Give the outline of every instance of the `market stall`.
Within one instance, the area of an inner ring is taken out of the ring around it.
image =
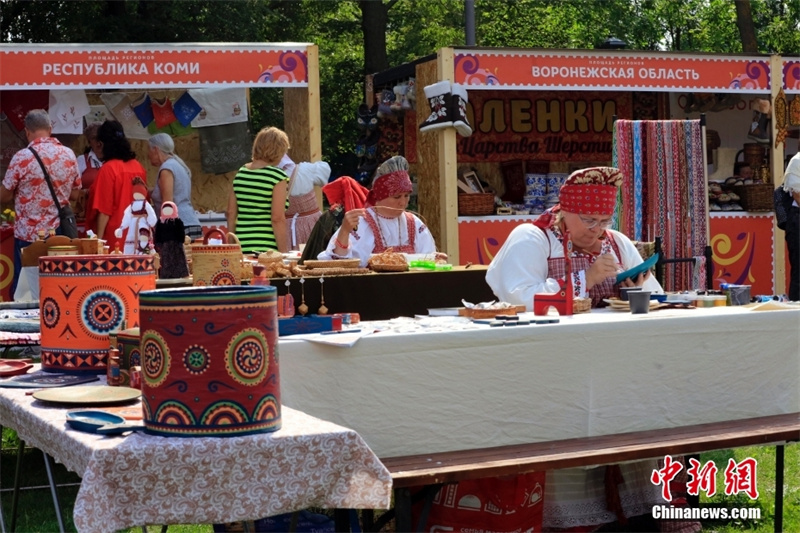
[[[545,50],[442,48],[434,55],[369,77],[367,101],[384,94],[387,88],[414,78],[417,108],[401,107],[402,147],[419,182],[419,210],[428,221],[442,249],[447,251],[454,263],[489,263],[515,225],[534,219],[539,213],[529,201],[528,176],[545,176],[556,192],[558,179],[578,168],[611,163],[614,158],[614,117],[635,120],[695,119],[704,113],[710,142],[706,153],[708,179],[732,176],[734,157],[750,145],[763,148],[757,177],[772,188],[782,182],[784,154],[797,152],[796,129],[791,126],[780,137],[776,119],[763,121],[768,139],[751,134],[750,127],[764,101],[775,103],[780,91],[789,96],[798,94],[798,62],[775,56],[733,56],[600,50]],[[773,227],[769,204],[745,211],[712,211],[707,216],[714,261],[714,279],[724,281],[746,279],[756,294],[783,294],[785,285],[784,236]],[[419,133],[418,127],[431,113],[422,88],[442,80],[466,86],[469,100],[467,111],[472,133],[461,137],[453,127]],[[473,171],[503,199],[507,212],[496,216],[491,204],[486,212],[465,215],[458,182],[465,171]]]
[[[249,124],[249,88],[277,88],[283,90],[284,115],[294,117],[283,126],[291,140],[291,156],[297,161],[318,161],[321,157],[318,46],[308,43],[179,44],[96,45],[80,44],[0,45],[0,170],[4,170],[14,153],[27,144],[20,133],[22,121],[30,106],[49,107],[54,124],[54,134],[80,154],[86,142],[81,135],[84,122],[112,117],[123,123],[134,150],[147,171],[151,187],[155,179],[155,170],[147,159],[147,140],[153,133],[164,131],[174,136],[176,149],[193,172],[193,205],[201,214],[201,221],[210,226],[224,224],[222,218],[231,181],[239,165],[249,159],[252,130],[259,130],[263,124]],[[137,103],[150,99],[164,106],[168,103],[177,112],[182,99],[194,101],[196,111],[189,121],[186,116],[159,128],[155,120],[150,124],[142,124]],[[14,265],[4,259],[13,257],[13,239],[6,237],[11,225],[3,224],[3,260],[0,270],[0,296],[7,301]],[[70,116],[61,123],[54,118],[54,105]],[[65,102],[77,103],[74,108],[64,107]]]

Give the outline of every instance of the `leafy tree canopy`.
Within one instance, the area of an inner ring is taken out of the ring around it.
[[[169,1],[123,0],[0,0],[0,30],[3,42],[64,43],[209,42],[315,42],[320,48],[320,65],[323,153],[338,173],[354,173],[355,111],[364,98],[364,75],[435,53],[439,47],[464,45],[465,0],[193,0]],[[593,48],[610,36],[624,40],[629,49],[739,53],[746,49],[742,44],[741,24],[751,25],[755,33],[755,45],[760,53],[800,54],[800,0],[475,0],[476,43],[488,47]],[[252,91],[253,127],[284,124],[281,90],[260,89]],[[751,20],[737,18],[737,8],[749,7]]]

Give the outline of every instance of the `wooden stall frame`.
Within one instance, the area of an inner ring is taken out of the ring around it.
[[[319,53],[317,45],[310,43],[151,43],[129,44],[0,44],[0,90],[51,89],[104,89],[137,90],[241,87],[250,88],[284,88],[284,114],[293,118],[283,126],[293,143],[290,153],[295,160],[312,162],[321,160],[321,134],[319,70]],[[300,80],[295,76],[293,68],[305,70]]]
[[[284,115],[292,119],[285,121],[284,129],[291,140],[290,156],[296,161],[318,161],[322,158],[319,67],[319,47],[312,43],[153,43],[131,44],[48,44],[0,44],[0,96],[4,90],[21,90],[114,89],[122,91],[135,91],[202,88],[227,88],[242,87],[246,89],[249,108],[249,88],[282,88],[284,92]],[[322,208],[322,190],[317,188],[317,201]]]
[[[750,94],[769,94],[773,101],[781,87],[788,93],[800,93],[800,80],[790,86],[781,74],[786,71],[784,59],[778,55],[730,55],[691,53],[562,49],[558,50],[469,47],[447,47],[438,49],[435,60],[435,78],[426,62],[416,62],[418,125],[425,119],[429,111],[422,87],[444,80],[461,83],[455,71],[455,59],[458,54],[501,54],[518,55],[528,60],[519,62],[512,82],[507,84],[473,80],[466,84],[468,90],[541,90],[556,91],[605,90],[646,91],[662,93],[677,92],[734,92]],[[561,74],[553,77],[551,82],[546,84],[525,83],[525,76],[530,76],[531,69],[540,67],[539,56],[549,59],[557,58],[571,62],[565,68],[574,68],[580,58],[588,58],[611,61],[622,58],[642,58],[663,63],[665,69],[686,66],[687,76],[713,76],[713,70],[720,71],[721,65],[748,62],[761,66],[768,63],[769,69],[754,79],[730,80],[729,86],[715,85],[705,80],[701,83],[690,84],[693,78],[673,79],[626,81],[624,77],[617,81],[602,84],[570,74],[561,80]],[[444,128],[427,133],[417,133],[417,141],[420,184],[426,179],[438,181],[438,206],[420,205],[420,212],[424,214],[442,249],[447,252],[452,263],[459,264],[458,219],[456,202],[458,157],[455,132],[453,128]],[[773,284],[777,294],[785,293],[785,249],[782,232],[773,231],[773,246],[775,253],[773,264]],[[771,144],[771,170],[776,187],[782,182],[784,146]],[[426,153],[427,138],[436,136],[436,154]],[[771,139],[776,139],[775,123],[773,119]],[[702,66],[709,68],[693,70],[689,68]]]

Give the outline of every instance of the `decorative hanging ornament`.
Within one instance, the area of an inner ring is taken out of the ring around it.
[[[324,277],[321,276],[319,280],[320,282],[321,304],[321,305],[318,310],[318,314],[321,315],[327,315],[328,311],[328,309],[325,305],[324,298],[324,294],[323,290],[324,284]]]
[[[305,280],[302,276],[299,281],[301,285],[301,305],[297,307],[299,312],[303,317],[307,314],[309,309],[305,302],[304,291],[304,286]]]

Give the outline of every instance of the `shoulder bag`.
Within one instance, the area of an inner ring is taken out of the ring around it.
[[[37,152],[31,147],[28,148],[34,155],[42,169],[46,181],[54,201],[54,205],[56,205],[58,210],[58,214],[60,222],[61,234],[72,239],[78,237],[78,229],[75,215],[69,202],[61,206],[56,194],[49,174],[42,160]]]

